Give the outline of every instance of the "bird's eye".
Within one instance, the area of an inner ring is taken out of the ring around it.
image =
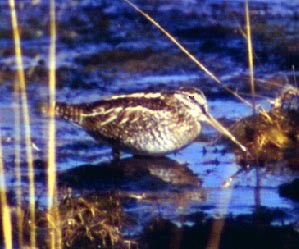
[[[194,100],[194,96],[190,96],[188,97],[192,100]]]

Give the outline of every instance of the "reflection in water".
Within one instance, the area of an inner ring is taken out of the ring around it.
[[[180,164],[174,160],[167,158],[143,158],[133,157],[135,158],[124,159],[120,161],[104,162],[98,165],[83,165],[66,171],[60,174],[59,179],[60,184],[67,185],[76,188],[94,189],[103,191],[104,190],[108,190],[112,187],[119,190],[153,190],[174,189],[178,186],[193,187],[201,187],[201,180],[184,164]]]
[[[192,205],[200,203],[206,200],[206,193],[201,186],[201,180],[188,168],[186,164],[181,164],[174,160],[167,158],[130,158],[115,162],[105,162],[98,165],[84,165],[64,172],[58,176],[59,185],[66,185],[81,191],[83,189],[101,191],[117,191],[128,214],[132,214],[134,218],[135,227],[130,226],[124,229],[132,233],[136,232],[150,220],[155,217],[167,217],[178,218],[181,213],[190,213],[190,209]]]

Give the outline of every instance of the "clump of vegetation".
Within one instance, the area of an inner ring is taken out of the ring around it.
[[[56,229],[60,229],[61,235],[61,242],[62,248],[67,249],[67,248],[76,249],[82,248],[89,249],[99,248],[104,249],[120,249],[133,248],[134,242],[124,238],[120,230],[123,224],[124,218],[120,204],[120,199],[117,193],[90,193],[83,196],[73,197],[71,189],[68,189],[67,193],[61,202],[57,207],[58,220],[55,224],[59,224]],[[22,209],[22,217],[13,215],[12,224],[13,228],[14,238],[23,238],[21,244],[22,249],[26,245],[30,243],[30,228],[29,208],[24,206]],[[52,213],[46,210],[38,209],[36,212],[36,235],[38,248],[47,248],[50,243],[48,233],[48,220],[53,220]],[[23,228],[20,235],[19,228],[19,219],[22,219]],[[0,238],[2,242],[2,232],[0,230]]]
[[[273,105],[270,111],[261,110],[259,113],[243,119],[236,123],[232,129],[232,132],[237,139],[248,148],[250,153],[249,160],[262,164],[267,161],[273,161],[285,159],[295,159],[292,157],[298,155],[299,133],[299,92],[298,88],[291,87],[287,87],[278,98],[273,101]]]
[[[122,212],[118,195],[113,193],[105,193],[101,194],[97,193],[93,193],[75,198],[71,197],[70,190],[59,206],[59,210],[61,227],[63,248],[115,248],[113,249],[122,248],[122,249],[127,248],[125,241],[121,234],[120,230],[122,223]]]

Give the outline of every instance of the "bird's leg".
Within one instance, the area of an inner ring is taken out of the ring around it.
[[[120,151],[118,146],[117,145],[115,146],[116,145],[112,146],[112,152],[113,160],[115,161],[119,161],[120,159]]]

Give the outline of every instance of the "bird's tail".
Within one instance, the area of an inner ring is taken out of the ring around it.
[[[80,125],[82,121],[82,115],[83,109],[79,106],[81,105],[74,105],[68,104],[64,102],[56,102],[55,105],[55,113],[56,117],[64,119]]]

